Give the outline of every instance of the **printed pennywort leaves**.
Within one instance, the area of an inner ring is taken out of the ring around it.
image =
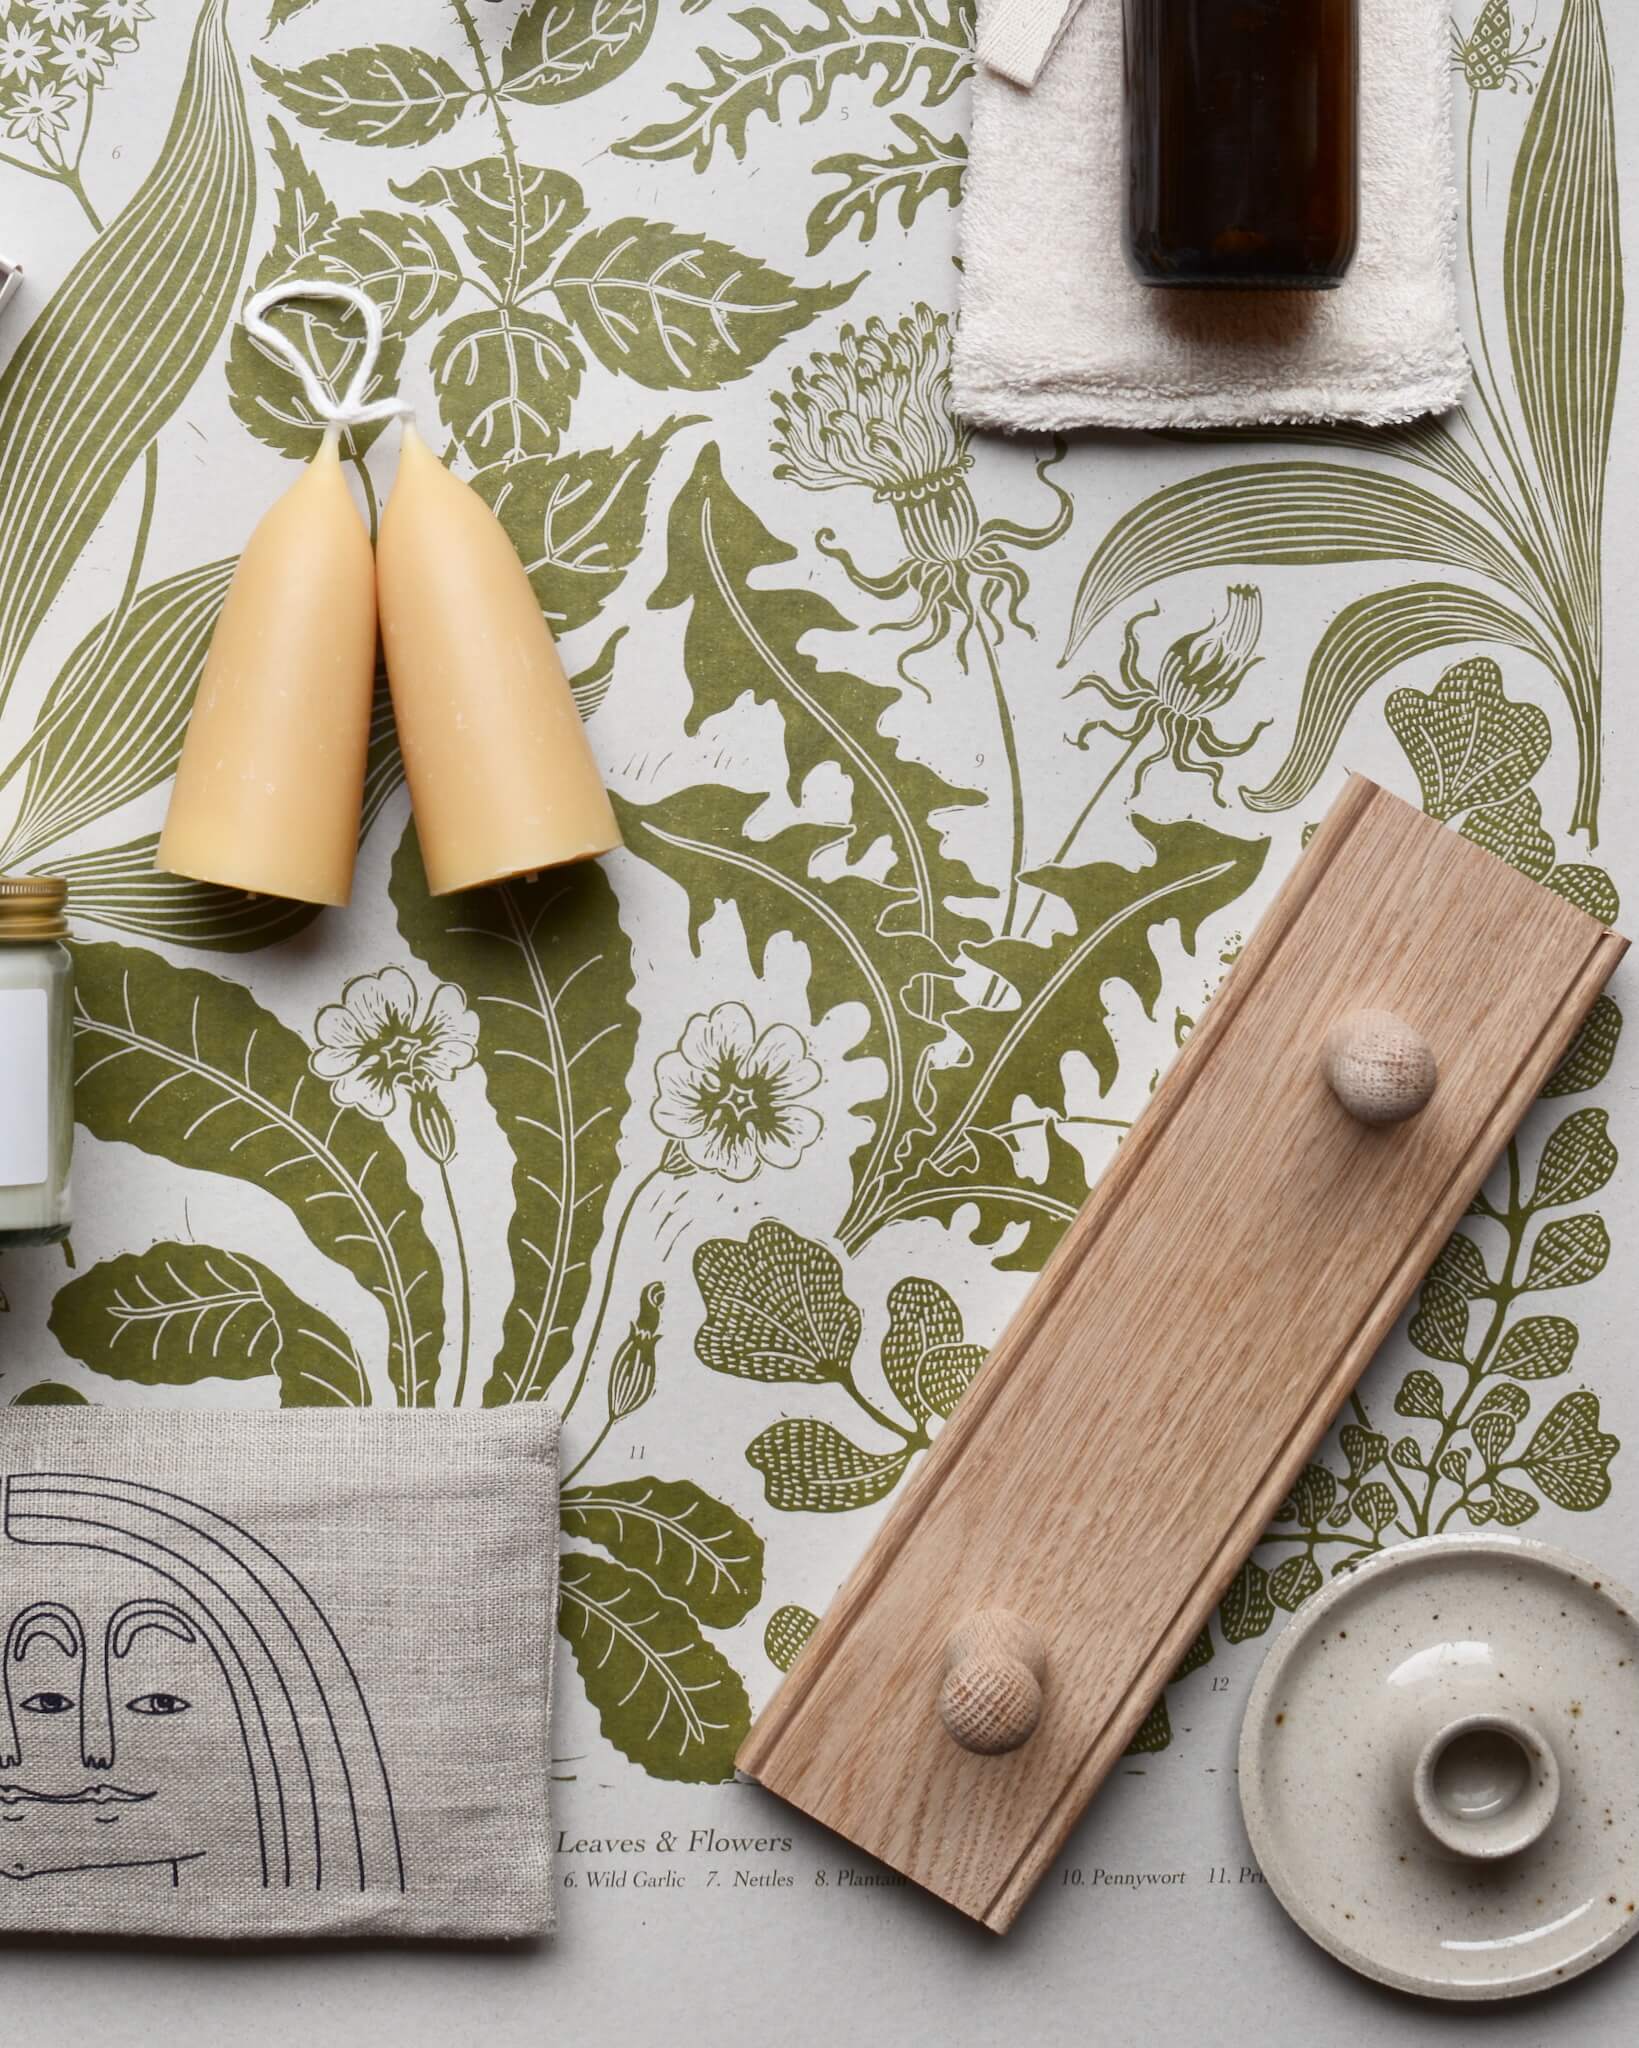
[[[860,1311],[843,1291],[840,1262],[824,1246],[800,1237],[777,1221],[759,1223],[742,1243],[716,1238],[699,1247],[694,1259],[695,1276],[707,1314],[694,1340],[697,1357],[713,1371],[753,1380],[823,1385],[846,1377],[863,1327]]]

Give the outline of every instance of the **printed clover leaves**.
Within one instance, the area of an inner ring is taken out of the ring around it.
[[[827,1421],[807,1416],[781,1419],[748,1445],[747,1460],[762,1474],[768,1503],[787,1512],[842,1512],[871,1505],[892,1492],[914,1455],[931,1441],[930,1422],[948,1417],[984,1360],[985,1348],[965,1340],[960,1311],[945,1291],[931,1280],[909,1276],[887,1294],[888,1327],[879,1352],[883,1376],[909,1427],[865,1395],[853,1375],[863,1316],[843,1290],[840,1263],[825,1247],[772,1220],[757,1224],[744,1241],[713,1239],[700,1246],[693,1264],[707,1315],[696,1336],[696,1355],[712,1370],[745,1379],[839,1387],[872,1422],[897,1440],[887,1449],[864,1449]]]

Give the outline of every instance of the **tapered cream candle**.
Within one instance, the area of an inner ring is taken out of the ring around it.
[[[159,868],[190,878],[320,904],[348,902],[358,838],[373,689],[376,641],[374,565],[367,531],[348,491],[333,429],[301,479],[273,506],[253,532],[232,580],[201,678],[157,858]]]
[[[405,427],[396,481],[381,521],[376,560],[380,625],[405,771],[430,890],[439,895],[606,853],[622,841],[553,640],[512,543],[482,498],[445,468],[410,425]]]

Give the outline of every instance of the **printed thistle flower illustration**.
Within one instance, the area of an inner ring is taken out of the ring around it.
[[[1128,758],[1153,732],[1160,743],[1137,763],[1130,794],[1137,796],[1150,768],[1165,758],[1181,771],[1208,776],[1215,801],[1222,805],[1220,762],[1246,753],[1271,721],[1261,719],[1243,741],[1221,739],[1209,717],[1231,699],[1259,657],[1256,651],[1262,627],[1262,598],[1256,586],[1230,586],[1226,611],[1205,627],[1176,639],[1163,655],[1153,680],[1142,671],[1138,627],[1142,620],[1160,614],[1158,603],[1128,621],[1125,631],[1119,685],[1093,674],[1080,679],[1069,694],[1093,688],[1116,710],[1136,713],[1126,728],[1109,719],[1090,720],[1073,738],[1073,744],[1085,750],[1094,731],[1107,731],[1128,743]]]
[[[656,1353],[659,1331],[659,1319],[665,1296],[664,1284],[651,1281],[641,1292],[639,1310],[613,1360],[608,1386],[608,1413],[611,1426],[637,1411],[652,1397],[656,1382]]]
[[[388,967],[377,973],[358,976],[345,983],[341,1001],[321,1009],[314,1024],[318,1045],[309,1060],[310,1071],[328,1084],[335,1103],[384,1120],[403,1096],[409,1102],[412,1130],[423,1152],[443,1166],[455,1153],[455,1127],[438,1089],[475,1060],[479,1025],[458,986],[442,983],[423,1006],[412,978],[400,968]]]
[[[846,326],[838,352],[814,354],[808,370],[794,372],[790,394],[776,393],[775,475],[816,492],[858,487],[895,509],[907,559],[884,577],[863,572],[827,528],[816,536],[821,551],[840,562],[856,587],[882,600],[915,593],[919,609],[891,630],[926,632],[900,657],[901,676],[910,658],[932,646],[959,620],[958,656],[965,666],[967,643],[983,612],[1000,638],[1003,625],[995,607],[1006,595],[1009,621],[1032,633],[1018,610],[1029,580],[1009,550],[1045,548],[1067,529],[1072,506],[1068,495],[1046,475],[1062,449],[1037,464],[1059,500],[1056,515],[1045,527],[1030,528],[997,518],[982,522],[966,476],[972,465],[968,431],[950,412],[950,324],[947,316],[920,304],[892,328],[875,316],[861,332]]]
[[[764,1165],[789,1170],[821,1133],[820,1114],[799,1101],[819,1084],[820,1072],[798,1030],[779,1023],[758,1036],[749,1011],[733,1001],[691,1018],[678,1048],[663,1055],[654,1069],[658,1096],[651,1113],[655,1125],[672,1140],[666,1163],[672,1172],[707,1171],[732,1181],[749,1181]]]
[[[1517,43],[1510,0],[1486,0],[1467,39],[1460,36],[1454,22],[1451,29],[1454,63],[1463,72],[1473,92],[1496,90],[1506,85],[1510,92],[1517,92],[1522,82],[1529,93],[1534,87],[1530,76],[1547,39],[1530,40],[1535,21],[1520,31]]]

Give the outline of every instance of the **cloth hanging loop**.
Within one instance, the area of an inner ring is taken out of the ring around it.
[[[245,303],[241,320],[249,336],[298,376],[306,399],[316,416],[332,428],[340,429],[413,416],[414,406],[397,397],[368,400],[365,396],[380,353],[384,332],[381,310],[367,293],[355,285],[331,279],[297,279],[270,286],[252,295]],[[352,377],[340,398],[333,398],[300,348],[265,318],[273,306],[293,299],[326,299],[346,304],[358,314],[364,329],[364,342]]]
[[[1051,54],[1078,11],[1083,0],[992,0],[978,39],[977,52],[981,61],[991,70],[1026,89],[1033,87]]]

